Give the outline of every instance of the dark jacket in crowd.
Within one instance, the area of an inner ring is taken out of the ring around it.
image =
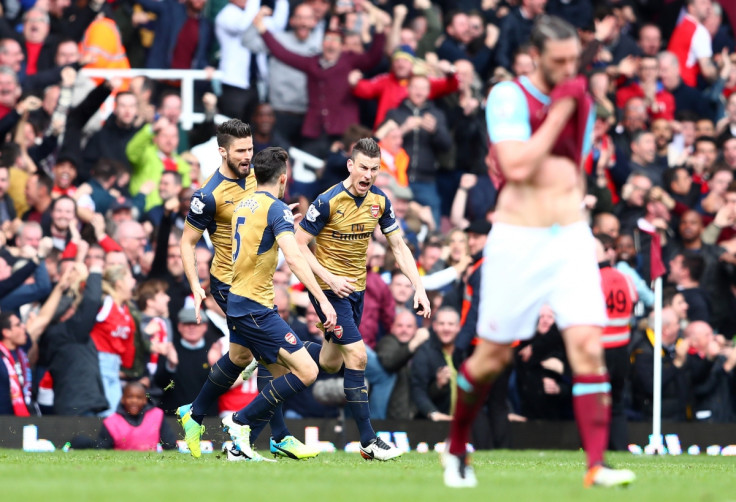
[[[510,70],[513,62],[513,53],[522,45],[528,43],[534,21],[523,16],[518,6],[511,10],[501,23],[499,38],[496,47],[496,65]]]
[[[693,383],[693,416],[698,421],[717,423],[733,422],[736,418],[736,414],[734,408],[733,391],[736,380],[734,376],[734,371],[726,372],[724,366],[726,358],[720,354],[711,361],[696,354],[688,354],[688,364],[691,368]]]
[[[114,115],[111,115],[100,130],[95,133],[89,140],[84,150],[83,163],[78,172],[78,182],[85,181],[90,177],[91,171],[94,165],[99,159],[104,158],[115,160],[123,163],[126,167],[130,168],[126,153],[126,147],[129,141],[139,129],[138,127],[123,127],[117,124]]]
[[[40,365],[47,367],[53,380],[54,398],[54,413],[58,415],[68,415],[81,416],[93,414],[106,410],[109,406],[105,395],[100,372],[97,349],[89,334],[96,322],[96,316],[102,305],[102,279],[100,273],[89,273],[82,300],[73,316],[65,322],[51,325],[41,337],[39,343]]]
[[[436,119],[437,123],[434,133],[430,133],[420,127],[412,131],[407,132],[403,137],[403,147],[411,158],[408,170],[409,182],[435,182],[435,178],[438,167],[438,154],[451,148],[452,144],[452,138],[449,132],[444,114],[439,108],[429,101],[420,107],[416,107],[409,99],[405,99],[398,107],[388,111],[386,115],[386,120],[392,120],[401,126],[411,115],[420,117],[428,113]]]
[[[662,400],[661,411],[662,421],[684,421],[692,415],[692,386],[689,365],[685,364],[678,369],[674,364],[675,354],[675,347],[663,347],[662,362]],[[639,335],[632,345],[632,408],[640,420],[650,420],[653,412],[653,333],[649,332],[644,335]]]
[[[148,52],[145,67],[155,69],[169,69],[172,65],[172,59],[182,28],[187,20],[186,4],[175,0],[154,1],[150,0],[139,0],[138,3],[147,11],[155,13],[157,17],[154,41]],[[206,17],[202,15],[197,19],[198,25],[198,37],[196,50],[191,65],[191,69],[203,69],[207,66],[210,47],[213,39],[213,22]]]
[[[411,373],[409,363],[414,355],[409,349],[409,344],[400,342],[395,336],[389,334],[379,340],[376,347],[376,354],[381,365],[386,371],[397,376],[389,401],[386,414],[386,419],[413,419],[418,409],[411,398],[410,377]]]
[[[451,381],[441,388],[437,387],[436,376],[438,370],[447,365],[440,341],[433,332],[429,339],[417,349],[411,364],[411,397],[418,410],[420,416],[427,417],[433,412],[438,411],[450,415],[451,399]],[[460,351],[455,350],[452,357],[454,368],[459,368],[462,361]]]

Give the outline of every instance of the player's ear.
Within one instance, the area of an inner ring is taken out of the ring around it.
[[[220,146],[218,149],[219,153],[224,160],[227,156],[227,152],[225,148]]]

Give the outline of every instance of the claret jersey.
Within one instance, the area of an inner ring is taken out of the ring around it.
[[[286,234],[294,235],[294,217],[290,208],[283,202],[267,192],[257,191],[240,202],[232,216],[232,260],[233,278],[228,299],[228,316],[239,317],[249,313],[274,308],[274,298],[273,277],[278,261],[278,248],[277,241]]]
[[[192,196],[190,208],[186,221],[188,225],[201,233],[207,230],[214,248],[214,255],[210,270],[211,275],[221,282],[230,285],[232,280],[232,265],[231,242],[232,238],[231,223],[233,212],[242,199],[254,191],[256,185],[255,174],[251,171],[245,179],[232,179],[226,177],[217,169]]]
[[[378,224],[385,235],[389,235],[400,230],[388,197],[378,188],[373,185],[365,197],[358,197],[351,194],[341,182],[318,196],[310,206],[305,217],[300,224],[301,228],[316,238],[315,256],[320,263],[333,274],[357,279],[355,286],[357,291],[365,291],[367,246],[375,228]],[[321,288],[325,290],[330,289],[321,279],[317,278]]]

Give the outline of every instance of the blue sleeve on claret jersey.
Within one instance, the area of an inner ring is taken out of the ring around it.
[[[305,216],[300,224],[301,228],[314,236],[318,235],[319,233],[329,221],[330,211],[330,205],[329,200],[325,194],[321,194],[309,207]]]
[[[191,200],[190,209],[188,214],[186,220],[191,226],[201,231],[206,230],[215,217],[216,207],[216,201],[212,193],[204,192],[201,188],[193,193]]]
[[[596,116],[595,111],[595,107],[591,107],[586,125],[585,135],[583,136],[584,140],[581,159],[586,159],[591,150],[593,145],[595,120]]]
[[[268,213],[268,226],[273,230],[274,237],[278,237],[282,233],[287,232],[294,233],[294,217],[292,211],[287,205],[280,201],[276,201],[270,206]]]
[[[384,197],[385,202],[385,206],[384,211],[379,220],[379,225],[381,229],[384,234],[388,234],[395,231],[399,229],[391,203],[388,197],[377,189]]]
[[[523,92],[515,82],[501,82],[493,87],[488,98],[486,108],[486,118],[489,136],[493,144],[509,140],[526,141],[531,137],[531,127],[529,121],[529,112],[527,100]]]

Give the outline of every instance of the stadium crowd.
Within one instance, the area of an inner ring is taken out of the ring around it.
[[[663,419],[736,422],[736,180],[736,9],[732,2],[711,0],[405,0],[274,0],[3,1],[0,25],[0,274],[0,414],[107,416],[119,410],[123,382],[141,382],[153,403],[169,414],[196,396],[212,364],[227,352],[227,323],[214,298],[207,296],[202,324],[197,323],[181,261],[180,238],[193,193],[220,165],[214,138],[217,113],[250,122],[256,152],[270,146],[299,149],[323,162],[303,162],[293,155],[286,202],[298,202],[303,215],[316,195],[344,179],[351,148],[361,137],[375,136],[381,148],[381,171],[375,184],[389,196],[435,309],[428,322],[412,311],[412,282],[398,270],[383,236],[377,231],[368,249],[365,306],[360,330],[369,349],[367,370],[372,418],[449,420],[454,412],[456,369],[473,348],[483,247],[492,225],[495,199],[502,182],[488,139],[484,99],[493,84],[528,74],[534,65],[528,38],[534,20],[545,13],[563,17],[578,29],[584,50],[580,66],[595,102],[592,151],[583,162],[588,190],[584,208],[606,256],[600,259],[632,278],[639,299],[626,336],[627,357],[617,360],[625,380],[623,403],[628,420],[647,420],[652,414],[652,262],[666,265],[663,318]],[[552,310],[541,311],[535,339],[516,348],[516,364],[489,398],[487,421],[477,427],[487,446],[505,445],[507,420],[571,420],[571,373]],[[87,77],[81,68],[131,68],[220,70],[222,78],[197,82],[197,107],[206,117],[189,131],[181,126],[182,102],[178,83],[144,77],[100,79]],[[317,316],[302,285],[283,264],[274,277],[277,310],[302,340],[320,341]],[[339,377],[324,374],[312,388],[285,404],[286,418],[335,417],[342,406]],[[211,414],[240,409],[258,393],[255,377],[237,381]],[[206,235],[196,250],[199,279],[207,292],[213,250]]]

